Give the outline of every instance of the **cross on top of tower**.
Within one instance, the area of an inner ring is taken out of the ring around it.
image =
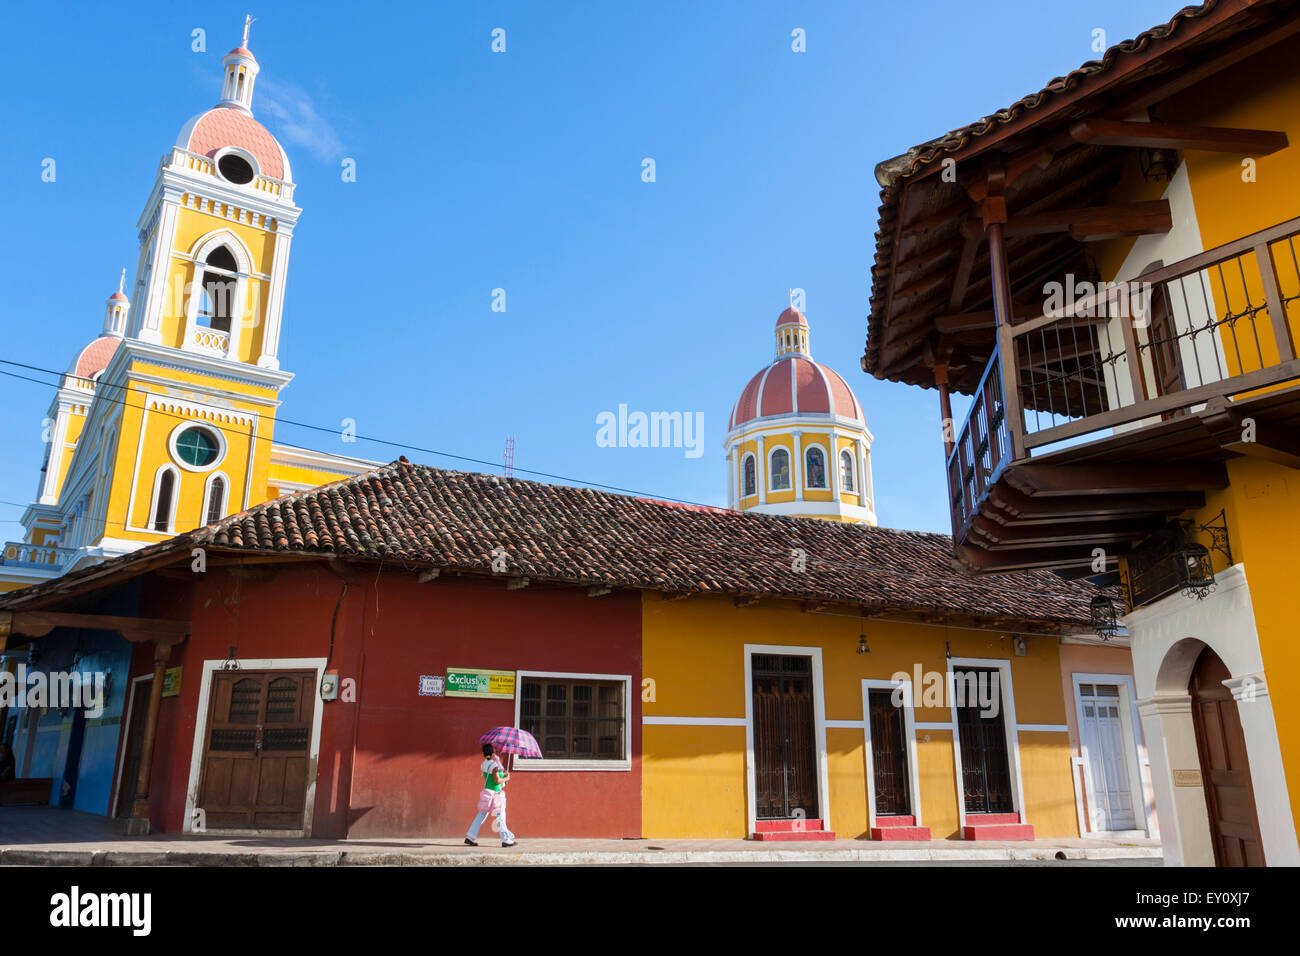
[[[249,35],[251,24],[255,20],[250,15],[246,15],[243,31],[241,46],[247,49],[249,41]]]

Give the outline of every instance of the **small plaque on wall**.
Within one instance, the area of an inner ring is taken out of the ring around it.
[[[1200,771],[1195,769],[1188,770],[1173,770],[1174,782],[1176,787],[1202,787],[1202,780]]]
[[[180,692],[183,666],[165,669],[161,695],[163,697],[178,696]]]
[[[420,675],[419,680],[419,690],[418,692],[420,696],[444,696],[445,685],[445,681],[444,677],[437,675]]]

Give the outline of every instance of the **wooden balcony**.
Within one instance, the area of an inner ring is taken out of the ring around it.
[[[1247,454],[1300,468],[1300,371],[1291,328],[1300,322],[1300,217],[1170,265],[1158,265],[1128,283],[1048,301],[1039,317],[998,323],[996,348],[984,369],[969,412],[949,444],[947,466],[953,534],[959,561],[977,571],[1047,567],[1092,573],[1098,547],[1112,570],[1118,557],[1180,512],[1204,504],[1206,491],[1227,486],[1227,459]]]

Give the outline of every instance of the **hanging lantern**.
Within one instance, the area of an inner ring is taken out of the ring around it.
[[[1093,631],[1104,640],[1109,640],[1118,633],[1119,627],[1115,606],[1109,597],[1102,595],[1092,597],[1090,604],[1090,625]]]
[[[1139,149],[1139,163],[1144,181],[1149,182],[1169,181],[1178,167],[1178,152],[1174,149],[1156,147]]]
[[[1206,547],[1194,542],[1189,542],[1176,552],[1176,558],[1182,595],[1202,600],[1215,590],[1215,580],[1209,552]]]

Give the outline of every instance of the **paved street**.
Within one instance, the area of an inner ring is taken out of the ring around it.
[[[599,865],[618,864],[733,865],[800,864],[1059,865],[1063,864],[1160,865],[1158,841],[1087,839],[973,843],[954,840],[887,843],[847,839],[830,842],[765,843],[743,840],[623,840],[520,838],[515,847],[506,850],[483,838],[478,848],[463,846],[461,836],[351,840],[344,841],[205,836],[155,835],[141,838],[125,836],[116,822],[81,812],[44,807],[0,807],[0,865],[71,865],[326,866],[381,865]]]

